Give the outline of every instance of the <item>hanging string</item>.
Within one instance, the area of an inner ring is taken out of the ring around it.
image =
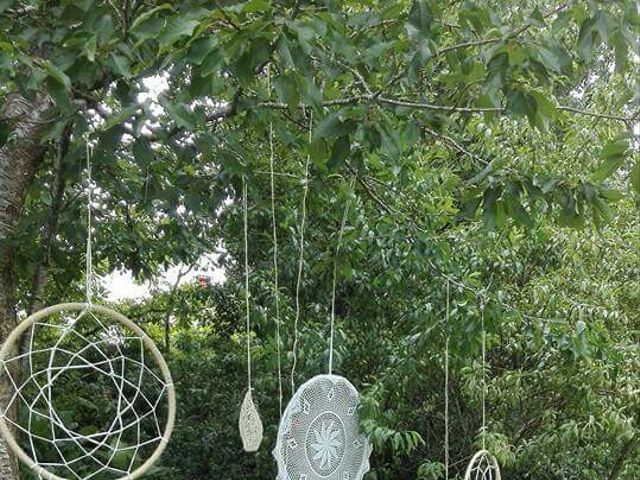
[[[245,295],[246,319],[246,338],[247,360],[247,378],[249,391],[252,390],[252,379],[251,356],[251,333],[249,287],[249,272],[248,249],[248,198],[246,177],[243,174],[242,181],[242,195],[243,217],[244,251]]]
[[[85,138],[86,152],[87,188],[87,236],[85,261],[86,259],[85,272],[86,276],[85,283],[85,293],[87,305],[91,306],[93,298],[93,286],[94,276],[93,272],[92,233],[92,214],[93,192],[92,165],[91,163],[92,149],[88,136]]]
[[[298,328],[301,308],[300,303],[300,292],[303,274],[304,254],[305,229],[307,213],[307,208],[308,182],[310,162],[310,153],[308,153],[306,159],[303,183],[302,216],[300,228],[299,245],[299,255],[298,270],[295,297],[294,339],[293,343],[292,354],[293,359],[291,373],[291,380],[292,396],[295,391],[295,373],[297,366],[298,359],[297,352],[299,340],[299,333]],[[311,112],[310,117],[308,139],[309,145],[312,139],[313,117],[313,112]],[[306,112],[303,108],[303,115],[306,116]]]
[[[279,297],[279,281],[278,258],[278,244],[275,201],[275,182],[274,161],[275,157],[274,146],[274,133],[272,121],[270,119],[269,124],[270,177],[271,197],[272,229],[273,247],[274,285],[274,296],[276,327],[277,357],[277,368],[279,396],[279,405],[280,417],[283,413],[283,390],[282,371],[281,348],[281,327]],[[271,73],[269,68],[267,74],[267,82],[269,97],[271,93]]]
[[[482,441],[482,449],[486,450],[486,411],[486,386],[487,388],[486,379],[486,340],[485,321],[484,317],[485,311],[485,304],[483,300],[481,307],[481,319],[482,339],[481,343],[482,347],[482,429],[481,433]]]
[[[446,328],[445,351],[445,441],[444,439],[445,447],[445,480],[449,480],[449,464],[450,460],[449,458],[450,454],[449,435],[449,353],[450,335],[449,331],[450,309],[450,283],[447,279],[446,290]]]
[[[337,262],[340,250],[341,243],[351,203],[351,199],[350,196],[345,205],[340,227],[333,264],[332,294],[331,307],[330,335],[329,354],[329,375],[332,375],[333,371],[334,343],[335,329],[336,303],[337,273]],[[355,181],[355,177],[350,184],[350,189],[352,190]]]

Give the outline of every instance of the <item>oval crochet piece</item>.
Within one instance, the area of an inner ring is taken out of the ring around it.
[[[259,448],[263,439],[263,425],[256,407],[253,400],[251,390],[248,390],[245,396],[241,407],[239,419],[239,428],[244,450],[247,452],[256,452]]]

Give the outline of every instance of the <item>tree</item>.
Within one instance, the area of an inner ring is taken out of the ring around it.
[[[359,234],[377,236],[378,251],[359,238],[349,239],[361,247],[345,265],[341,276],[354,274],[348,266],[363,258],[374,259],[371,272],[360,271],[358,289],[366,281],[388,282],[399,293],[413,275],[449,276],[467,287],[479,288],[450,254],[458,233],[482,218],[488,230],[530,229],[552,217],[565,226],[604,228],[617,217],[611,205],[638,189],[640,169],[629,140],[638,116],[634,85],[638,65],[628,59],[638,29],[638,11],[633,1],[517,2],[354,1],[334,0],[319,2],[250,0],[245,2],[183,1],[176,5],[131,0],[42,2],[35,1],[0,1],[0,79],[0,249],[1,293],[0,340],[15,324],[17,310],[35,310],[42,302],[69,296],[68,288],[82,278],[80,250],[84,241],[82,169],[87,135],[94,145],[93,167],[100,190],[97,235],[99,268],[104,272],[122,266],[147,279],[169,264],[190,263],[222,237],[232,245],[239,232],[218,216],[228,198],[236,198],[242,174],[250,177],[252,202],[267,201],[267,132],[272,124],[278,141],[278,168],[282,174],[302,177],[307,154],[311,162],[310,221],[318,226],[310,251],[329,252],[341,214],[336,198],[357,197]],[[300,178],[279,177],[281,223],[282,235],[298,225]],[[146,91],[145,80],[156,77],[168,83],[157,99]],[[400,301],[404,306],[423,301],[425,291],[420,288]],[[263,213],[252,227],[258,232],[270,218]],[[381,274],[393,265],[397,279]],[[268,248],[268,236],[252,249]],[[399,263],[388,263],[387,247]],[[383,314],[371,305],[372,319]],[[313,267],[326,274],[326,262]],[[494,301],[499,291],[486,293]]]

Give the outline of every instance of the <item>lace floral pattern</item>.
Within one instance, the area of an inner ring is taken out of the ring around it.
[[[286,409],[280,424],[276,448],[273,453],[278,463],[278,480],[361,480],[369,468],[369,459],[371,448],[367,439],[358,430],[358,394],[354,387],[344,378],[333,375],[320,375],[310,380],[298,390]]]

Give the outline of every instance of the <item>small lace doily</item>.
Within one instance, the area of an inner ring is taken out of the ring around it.
[[[480,450],[474,455],[469,464],[464,479],[467,480],[501,480],[501,475],[499,465],[496,458],[491,453],[486,450]]]
[[[336,375],[320,375],[313,378],[300,387],[288,405],[280,423],[276,447],[273,453],[278,465],[278,480],[361,480],[370,468],[369,461],[371,447],[366,437],[359,432],[358,414],[359,398],[357,390],[347,379]]]
[[[263,425],[252,397],[252,392],[250,388],[247,392],[242,403],[239,418],[239,428],[244,450],[247,452],[256,452],[259,448],[263,439]]]

